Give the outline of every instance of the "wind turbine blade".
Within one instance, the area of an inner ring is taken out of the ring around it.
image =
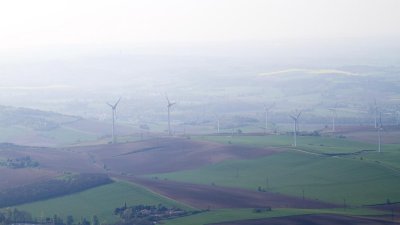
[[[107,102],[106,104],[110,106],[112,108],[113,108],[113,104],[112,106],[111,104]]]
[[[166,100],[167,100],[169,106],[171,104],[167,94],[165,93]]]
[[[267,106],[267,104],[264,104],[264,107],[265,111],[269,111],[271,109],[275,106],[275,102]]]
[[[276,104],[274,101],[269,107],[269,109],[272,109]]]
[[[119,103],[121,99],[121,96],[115,104],[114,103],[114,108],[116,108]]]
[[[297,115],[296,119],[297,119],[301,116],[302,112],[301,110]]]

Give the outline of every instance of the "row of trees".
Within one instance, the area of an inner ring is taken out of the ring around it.
[[[169,208],[161,204],[155,205],[136,205],[127,207],[125,202],[125,205],[114,210],[114,215],[118,215],[121,220],[113,225],[152,225],[163,219],[168,219],[191,215],[199,213],[204,211],[186,211],[175,207]],[[0,211],[0,225],[10,225],[19,223],[29,225],[29,224],[46,225],[100,225],[99,219],[95,214],[90,220],[81,217],[78,221],[73,216],[69,215],[64,219],[56,214],[52,217],[40,218],[33,218],[31,214],[25,211],[23,211],[16,209],[6,208]]]
[[[58,178],[40,182],[18,187],[7,189],[0,192],[0,208],[10,206],[41,200],[43,200],[51,198],[70,194],[82,191],[87,189],[106,184],[113,182],[107,175],[103,174],[79,174],[75,175],[68,176],[63,179]]]
[[[25,168],[29,168],[38,167],[39,165],[39,163],[31,159],[30,156],[24,156],[26,157],[22,157],[13,159],[8,158],[7,161],[3,162],[0,162],[0,166],[3,166],[14,169]]]
[[[100,225],[99,219],[95,214],[90,222],[87,218],[82,218],[79,220],[75,220],[73,216],[69,215],[67,216],[65,221],[57,215],[52,216],[54,217],[39,218],[33,218],[31,214],[28,212],[16,209],[7,208],[0,211],[0,225],[9,225],[18,223],[27,224],[36,224],[59,225]]]
[[[13,208],[15,209],[12,209],[8,208],[1,211],[0,212],[0,225],[6,225],[14,223],[24,223],[32,221],[32,217],[30,213],[23,211]]]
[[[100,223],[98,217],[95,215],[93,216],[91,221],[85,218],[81,218],[80,220],[75,220],[75,218],[73,216],[69,215],[67,216],[65,221],[60,217],[56,215],[54,215],[53,218],[46,218],[45,221],[40,221],[39,223],[45,224],[60,225],[100,225]]]

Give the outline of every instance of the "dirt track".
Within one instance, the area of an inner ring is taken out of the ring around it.
[[[239,221],[222,223],[212,224],[215,225],[399,225],[400,223],[382,220],[371,218],[351,217],[347,216],[333,215],[321,214],[323,215],[310,215],[294,216],[275,218],[248,220]]]
[[[170,198],[187,204],[196,208],[202,209],[229,208],[243,208],[264,207],[268,206],[272,207],[315,208],[331,208],[336,206],[334,205],[311,200],[304,200],[300,198],[291,197],[273,193],[268,193],[232,188],[221,187],[208,185],[201,185],[162,180],[137,178],[119,176],[118,178],[136,182],[154,191]]]

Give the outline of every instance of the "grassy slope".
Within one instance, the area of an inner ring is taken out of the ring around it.
[[[232,221],[252,219],[256,219],[278,217],[312,214],[321,214],[330,213],[346,215],[380,215],[383,213],[379,211],[370,210],[366,209],[333,209],[327,210],[305,209],[274,209],[270,212],[258,213],[254,213],[252,209],[222,209],[220,210],[215,210],[187,217],[170,220],[165,221],[165,225],[201,225],[206,224]]]
[[[151,192],[140,186],[125,182],[116,182],[114,183],[87,190],[79,193],[57,198],[16,206],[17,208],[31,212],[36,217],[52,217],[55,213],[65,219],[69,215],[73,215],[75,219],[79,219],[83,217],[91,219],[93,215],[97,215],[101,222],[115,222],[118,218],[113,215],[113,210],[117,207],[122,206],[125,202],[129,205],[146,204],[158,204],[160,203],[169,206],[176,206],[182,208],[187,207],[174,201],[163,197],[157,194]]]
[[[346,158],[362,158],[372,162],[379,161],[380,164],[400,170],[400,144],[388,144],[382,145],[382,154],[376,154],[377,145],[339,138],[331,137],[321,137],[299,136],[297,143],[297,149],[303,150],[316,153],[332,153],[337,154],[358,152],[364,150],[370,150],[357,155],[351,155]],[[293,139],[291,136],[283,135],[270,135],[268,136],[236,136],[232,137],[226,136],[198,136],[193,138],[197,140],[202,140],[216,142],[224,144],[229,144],[246,146],[263,147],[273,146],[282,147],[291,147]]]
[[[375,146],[371,144],[363,143],[344,139],[328,137],[320,137],[302,136],[297,137],[297,144],[299,149],[303,149],[315,152],[326,153],[347,153],[354,152],[362,150],[371,149],[375,149]],[[236,136],[232,137],[228,136],[203,136],[193,137],[194,139],[201,140],[211,141],[226,144],[230,143],[235,145],[239,145],[259,147],[277,146],[280,147],[290,147],[293,142],[293,137],[288,135],[270,135],[266,136]]]
[[[0,127],[0,133],[2,134],[0,137],[0,142],[11,142],[9,141],[16,137],[20,137],[24,135],[28,134],[32,132],[30,129],[22,127],[23,126],[11,126],[9,127]]]
[[[348,204],[358,205],[365,204],[384,203],[388,198],[392,201],[400,201],[400,176],[395,172],[387,169],[375,163],[367,163],[362,160],[358,160],[318,156],[309,154],[288,151],[266,157],[253,160],[247,160],[227,161],[213,165],[207,166],[199,169],[165,174],[158,174],[157,177],[187,182],[207,184],[215,183],[216,185],[243,188],[252,190],[256,190],[260,186],[274,192],[278,192],[296,196],[302,196],[303,189],[307,198],[318,199],[339,204],[343,204],[345,198]]]
[[[41,135],[54,140],[58,143],[62,145],[68,144],[72,144],[82,142],[93,141],[97,139],[96,135],[91,133],[86,132],[82,132],[82,131],[70,128],[62,127],[58,128],[57,128],[50,131],[41,132]]]

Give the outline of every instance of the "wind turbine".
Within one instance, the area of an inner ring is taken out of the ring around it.
[[[380,111],[379,118],[379,126],[377,130],[378,132],[378,152],[381,153],[381,133],[383,129],[382,122],[382,114]]]
[[[270,104],[268,107],[265,103],[264,105],[265,117],[265,129],[264,133],[266,134],[267,133],[268,125],[268,116],[269,112],[275,105],[275,103]]]
[[[170,108],[177,103],[173,102],[170,102],[170,101],[167,95],[166,96],[167,101],[168,117],[168,134],[171,136],[172,135],[170,123]]]
[[[294,139],[294,147],[298,146],[297,145],[297,132],[298,120],[302,112],[301,111],[299,112],[298,113],[296,109],[296,113],[294,115],[290,115],[291,119],[292,118],[294,122],[294,133],[293,131]]]
[[[378,123],[377,119],[378,115],[378,109],[376,99],[374,101],[373,111],[374,115],[374,127],[377,128],[378,128]]]
[[[332,118],[332,132],[335,132],[335,119],[337,116],[337,112],[336,108],[330,108],[329,110],[333,113]]]
[[[115,122],[117,114],[116,109],[121,99],[120,97],[117,102],[113,105],[107,102],[107,106],[108,105],[111,107],[112,111],[112,143],[114,144],[116,142],[115,135]]]
[[[216,113],[215,116],[217,120],[217,132],[219,135],[220,131],[220,119],[218,115]]]

